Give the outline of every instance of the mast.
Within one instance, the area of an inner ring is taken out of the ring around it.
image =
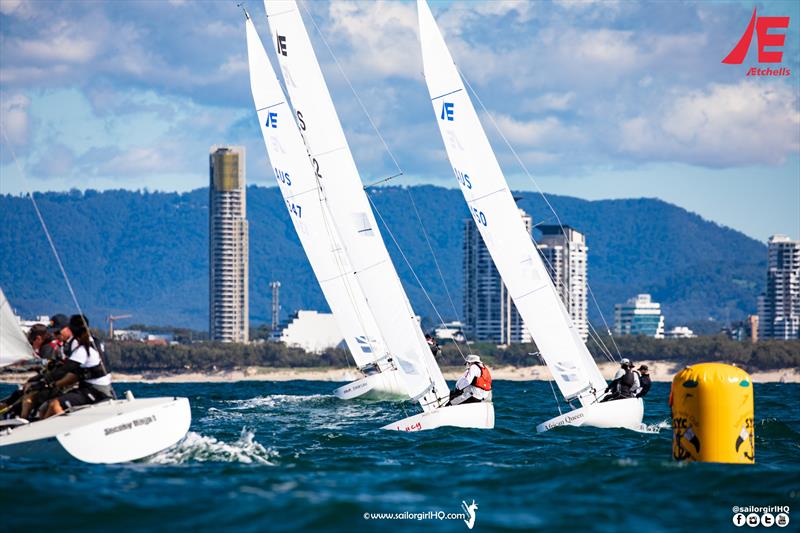
[[[248,54],[251,88],[265,145],[287,210],[317,279],[357,366],[363,367],[377,362],[387,350],[366,302],[366,298],[360,290],[352,272],[353,268],[332,223],[323,191],[311,167],[305,145],[294,121],[293,115],[252,21],[247,17],[246,23]],[[278,282],[273,282],[273,327],[277,327]],[[378,364],[381,369],[390,369],[392,364],[384,360]]]
[[[424,410],[433,410],[449,397],[449,389],[429,348],[383,241],[333,103],[296,3],[292,1],[264,1],[272,37],[286,87],[295,111],[296,118],[310,155],[313,169],[323,188],[336,227],[352,264],[355,279],[363,292],[391,356],[397,360],[411,383],[408,394],[419,398]]]
[[[525,227],[506,181],[440,31],[426,2],[418,0],[419,25],[425,78],[430,93],[432,105],[453,171],[473,219],[518,310],[536,343],[562,394],[568,400],[578,397],[583,405],[591,404],[606,389],[606,383],[570,318],[554,286],[537,249]]]

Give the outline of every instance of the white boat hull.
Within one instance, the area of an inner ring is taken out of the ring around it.
[[[340,399],[347,400],[358,398],[364,399],[383,400],[407,400],[409,396],[400,374],[397,370],[374,374],[347,384],[334,390],[334,394]]]
[[[627,428],[639,431],[643,427],[642,420],[644,412],[643,407],[643,402],[641,398],[630,398],[594,404],[576,409],[567,413],[551,419],[537,426],[537,432],[544,432],[559,426],[588,426],[602,428]]]
[[[446,426],[479,429],[493,429],[495,422],[494,408],[492,402],[480,402],[439,408],[433,411],[421,413],[384,426],[381,429],[401,431],[417,431],[428,430]]]
[[[191,421],[191,415],[188,398],[161,398],[112,400],[80,408],[65,414],[0,432],[0,456],[27,458],[41,456],[46,458],[71,457],[84,462],[108,464],[135,461],[155,454],[175,444],[187,434]]]

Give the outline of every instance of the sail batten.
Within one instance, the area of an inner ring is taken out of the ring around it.
[[[592,403],[605,389],[606,383],[583,342],[578,335],[531,237],[526,229],[515,201],[442,35],[426,2],[417,0],[424,73],[437,123],[456,178],[473,219],[515,304],[563,396],[568,399],[579,397],[583,404]]]
[[[294,1],[264,1],[272,38],[290,101],[293,107],[315,171],[326,192],[327,202],[356,279],[367,300],[370,309],[388,349],[405,373],[411,397],[427,392],[419,402],[425,410],[433,409],[440,400],[448,397],[448,387],[430,350],[386,248],[327,87],[297,5]]]

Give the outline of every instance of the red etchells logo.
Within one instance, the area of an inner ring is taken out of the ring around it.
[[[733,49],[721,62],[728,64],[741,64],[747,55],[752,40],[754,29],[757,37],[758,63],[781,63],[783,55],[783,50],[768,51],[765,47],[784,47],[786,35],[782,33],[777,34],[769,33],[769,29],[784,29],[789,27],[790,17],[758,17],[755,7],[748,25],[739,41]],[[779,69],[768,68],[764,69],[754,67],[748,70],[747,76],[790,76],[790,69],[783,67]]]

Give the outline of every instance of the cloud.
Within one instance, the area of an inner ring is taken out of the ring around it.
[[[761,164],[778,165],[800,150],[800,112],[798,108],[798,96],[791,84],[767,80],[763,81],[743,81],[736,84],[713,84],[702,90],[677,91],[666,99],[658,108],[625,120],[620,127],[620,149],[644,159],[677,161],[706,166],[735,166]]]
[[[30,104],[30,99],[25,95],[17,93],[5,96],[0,100],[0,126],[11,144],[18,146],[27,144],[29,138],[30,126],[28,111]],[[5,143],[5,137],[2,142]]]

